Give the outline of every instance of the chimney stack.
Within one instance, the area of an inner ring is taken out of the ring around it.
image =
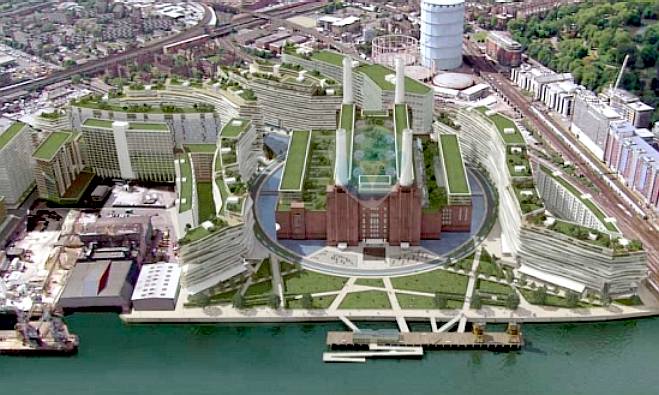
[[[405,66],[402,58],[398,56],[395,60],[395,104],[403,104],[405,101]]]
[[[347,151],[347,141],[346,130],[342,128],[339,128],[336,133],[335,156],[335,185],[341,187],[346,187],[349,182]]]
[[[399,184],[403,187],[412,187],[414,180],[413,157],[413,134],[411,129],[404,129],[402,138],[401,167],[401,171]]]
[[[352,59],[348,56],[343,57],[343,104],[353,104],[353,93],[352,70]]]

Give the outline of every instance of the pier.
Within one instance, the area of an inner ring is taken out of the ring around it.
[[[402,332],[391,330],[366,330],[359,332],[342,332],[332,331],[327,333],[326,344],[330,350],[356,350],[342,353],[330,353],[331,355],[324,355],[324,362],[361,362],[362,358],[375,357],[418,356],[417,349],[428,350],[440,350],[481,349],[493,351],[511,351],[520,350],[523,345],[523,338],[518,324],[511,323],[505,332],[486,332],[484,324],[474,324],[472,332]],[[405,352],[415,351],[409,355]],[[397,355],[399,351],[403,352]]]
[[[15,330],[6,330],[0,331],[0,355],[23,355],[27,356],[34,355],[71,355],[77,353],[79,342],[78,336],[69,333],[67,326],[58,318],[53,318],[46,321],[30,321],[17,324]]]

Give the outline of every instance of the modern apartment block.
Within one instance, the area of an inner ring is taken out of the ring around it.
[[[34,179],[31,160],[33,148],[31,135],[32,129],[22,122],[15,122],[0,134],[0,196],[5,196],[5,203],[10,207],[19,204],[26,197],[26,193],[32,189],[34,184]]]
[[[164,123],[153,123],[114,121],[103,120],[91,118],[84,121],[81,128],[85,144],[85,155],[88,166],[98,175],[104,177],[130,179],[158,182],[174,182],[175,175],[174,166],[174,139],[168,126]]]
[[[618,121],[611,123],[604,159],[605,163],[623,179],[625,183],[643,196],[646,204],[656,209],[659,208],[659,151],[642,137],[636,134],[637,129],[632,126],[628,121]]]
[[[557,73],[545,67],[533,67],[527,64],[523,64],[519,67],[511,68],[511,80],[522,89],[533,93],[534,99],[539,100],[543,97],[544,91],[549,84],[564,82],[574,83],[574,79],[570,73]]]
[[[217,138],[217,132],[221,124],[219,115],[210,110],[196,109],[192,107],[177,107],[179,112],[166,112],[161,109],[159,101],[154,98],[150,102],[143,98],[148,91],[139,91],[143,96],[137,96],[144,100],[139,101],[128,95],[120,102],[104,105],[90,99],[74,102],[71,107],[71,121],[74,129],[80,132],[86,119],[91,118],[110,121],[117,121],[166,124],[172,134],[173,140],[178,147],[187,144],[203,144],[207,143],[214,144]],[[146,105],[151,107],[147,110],[140,110],[140,106]],[[202,99],[198,99],[199,103],[203,103]]]
[[[625,90],[619,88],[617,89],[609,88],[602,95],[603,97],[613,109],[620,113],[622,117],[630,122],[634,126],[638,128],[648,128],[650,125],[654,108],[640,101],[638,97]]]
[[[576,97],[571,125],[570,129],[577,137],[598,159],[603,160],[611,122],[621,119],[620,115],[612,108],[599,100],[599,98],[590,91],[581,91]]]
[[[249,119],[236,118],[231,120],[222,128],[219,138],[220,143],[218,153],[225,175],[228,174],[232,177],[238,177],[245,182],[256,172],[258,164],[258,157],[262,152],[257,143],[257,134],[256,129]]]
[[[93,177],[92,173],[83,173],[84,166],[81,149],[81,134],[77,132],[56,131],[49,134],[32,155],[35,162],[34,173],[39,197],[57,202],[74,202],[80,199]]]
[[[354,61],[351,62],[353,87],[355,104],[367,111],[385,111],[394,106],[395,75],[394,71],[383,65]],[[404,81],[405,87],[405,102],[411,110],[411,126],[414,131],[423,132],[431,132],[433,119],[433,93],[432,88],[407,76]],[[308,70],[315,70],[337,81],[343,81],[343,55],[332,51],[323,50],[307,54],[288,51],[282,55],[283,62],[298,65]]]
[[[522,55],[523,49],[521,45],[510,37],[510,35],[504,32],[496,31],[489,31],[486,43],[486,54],[500,65],[506,67],[516,67],[520,65],[522,60]]]

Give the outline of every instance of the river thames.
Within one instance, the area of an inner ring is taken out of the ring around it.
[[[75,314],[67,319],[71,330],[80,336],[81,344],[79,354],[70,358],[47,357],[42,358],[0,357],[0,393],[13,395],[41,393],[75,395],[116,394],[318,394],[477,394],[596,394],[653,395],[659,393],[659,319],[589,324],[524,325],[523,329],[527,344],[523,351],[514,353],[495,353],[484,351],[428,351],[421,360],[370,360],[364,364],[326,364],[321,361],[326,331],[344,329],[340,324],[240,325],[125,325],[113,314]]]

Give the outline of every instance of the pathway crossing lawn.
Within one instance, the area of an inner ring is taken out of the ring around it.
[[[339,309],[392,309],[386,292],[376,291],[366,291],[362,292],[350,293],[344,298],[339,307]]]
[[[384,283],[382,279],[380,278],[359,278],[355,281],[355,285],[359,285],[375,287],[384,288]]]
[[[429,297],[414,295],[405,294],[397,293],[396,296],[400,305],[401,309],[437,309],[435,302],[433,297]],[[462,307],[464,301],[458,301],[449,299],[447,302],[447,309],[458,309]]]
[[[336,297],[336,295],[327,295],[329,296],[312,297],[312,309],[325,309],[329,308],[329,307]],[[294,300],[289,300],[287,303],[287,308],[292,309],[303,309],[302,299],[296,299]]]
[[[391,278],[392,284],[395,289],[416,291],[433,293],[438,292],[458,294],[465,294],[467,289],[468,276],[437,269],[430,272],[409,276]]]
[[[479,280],[479,291],[483,293],[502,295],[508,295],[515,292],[513,288],[507,285],[502,284],[491,281],[485,280]]]
[[[272,291],[272,283],[270,279],[265,281],[251,284],[245,292],[245,296],[260,295],[269,295]]]
[[[303,271],[285,276],[284,281],[285,293],[295,295],[307,293],[315,293],[340,290],[348,280],[347,278],[327,275],[309,271]]]

